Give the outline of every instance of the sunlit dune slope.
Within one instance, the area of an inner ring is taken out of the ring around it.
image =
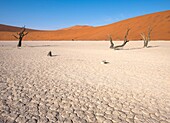
[[[153,28],[153,30],[151,34],[151,39],[154,40],[170,40],[170,10],[167,11],[154,13],[136,17],[128,19],[114,23],[107,25],[95,27],[91,26],[83,26],[79,25],[63,29],[50,31],[46,31],[26,30],[30,33],[23,39],[28,40],[108,40],[108,34],[112,35],[113,39],[116,40],[123,40],[124,36],[128,27],[129,28],[131,29],[128,36],[129,40],[140,40],[141,38],[140,33],[147,33],[148,28],[149,26]],[[0,40],[17,40],[11,35],[18,31],[19,28],[12,27],[4,25],[0,25]]]

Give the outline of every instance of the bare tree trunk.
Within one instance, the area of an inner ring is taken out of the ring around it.
[[[148,44],[149,40],[146,40],[145,43],[144,47],[148,47]]]
[[[19,41],[17,46],[20,47],[21,47],[22,43],[22,38],[19,38]]]
[[[109,35],[111,45],[110,46],[111,49],[115,48],[114,47],[114,43],[113,43],[111,35]]]

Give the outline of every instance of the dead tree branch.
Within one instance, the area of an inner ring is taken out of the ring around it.
[[[13,35],[17,40],[18,38],[16,35]]]
[[[123,48],[126,44],[126,43],[130,41],[126,39],[128,38],[127,37],[129,33],[130,29],[131,28],[128,28],[125,35],[123,44],[116,46],[114,46],[114,44],[112,40],[112,37],[110,35],[110,41],[111,45],[110,48],[112,49],[119,50],[119,48]]]
[[[127,38],[128,34],[130,30],[130,28],[128,28],[126,34],[124,38],[124,41],[128,41]]]

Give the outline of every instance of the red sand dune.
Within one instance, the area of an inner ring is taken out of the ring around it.
[[[29,34],[23,39],[28,40],[73,40],[71,39],[78,40],[108,40],[108,34],[111,34],[114,40],[123,40],[124,36],[126,32],[127,28],[131,28],[131,31],[129,32],[128,39],[131,40],[140,40],[141,38],[140,33],[145,32],[143,33],[147,33],[148,27],[148,26],[152,26],[153,30],[151,34],[151,39],[154,40],[170,40],[170,10],[167,11],[154,13],[136,17],[121,21],[111,24],[103,26],[94,27],[90,26],[80,26],[80,25],[67,28],[54,31],[42,31],[32,30],[28,29]],[[9,26],[4,25],[0,25],[0,40],[17,40],[11,35],[16,33],[15,32],[15,31],[19,31],[20,28]]]
[[[85,29],[90,28],[94,27],[93,26],[81,25],[76,25],[74,26],[62,29],[60,30],[72,30],[83,29],[87,28]]]

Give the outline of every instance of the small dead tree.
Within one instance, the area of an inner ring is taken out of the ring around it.
[[[142,33],[140,34],[144,41],[144,47],[148,47],[148,43],[150,40],[150,36],[153,29],[149,26],[148,29],[147,35],[144,34],[146,33]]]
[[[22,43],[22,40],[24,36],[28,34],[28,32],[25,32],[26,28],[25,30],[25,25],[21,30],[21,31],[17,33],[17,37],[16,35],[12,35],[17,39],[19,39],[18,45],[16,46],[21,47]]]
[[[127,40],[127,37],[129,33],[130,29],[131,28],[128,28],[125,35],[123,44],[115,46],[114,47],[114,43],[113,43],[111,35],[109,35],[111,45],[110,48],[112,49],[119,50],[119,49],[124,47],[125,46],[128,41],[129,43],[129,40]]]

